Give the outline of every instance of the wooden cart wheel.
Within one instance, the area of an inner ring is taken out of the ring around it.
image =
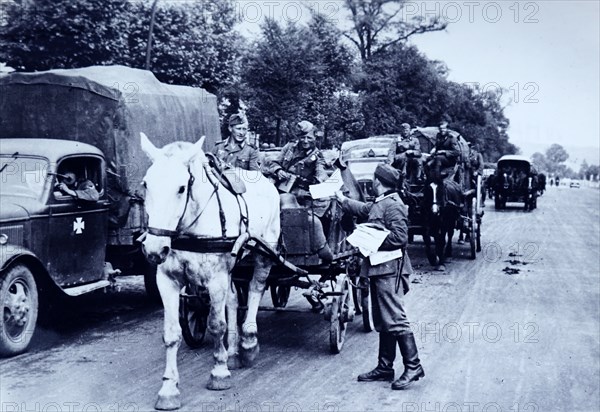
[[[189,347],[194,349],[200,347],[203,343],[206,334],[207,322],[210,306],[206,300],[209,295],[200,294],[193,288],[186,286],[180,296],[179,322],[182,329],[182,333],[184,340]]]
[[[479,217],[477,221],[476,236],[476,250],[477,252],[481,252],[481,217]]]
[[[471,204],[471,214],[470,218],[471,218],[469,229],[470,233],[470,237],[469,241],[470,245],[470,259],[476,259],[476,241],[477,235],[476,231],[477,225],[476,220],[477,222],[477,199],[474,197]]]
[[[337,278],[335,291],[341,294],[333,297],[331,305],[330,328],[330,351],[335,354],[341,353],[345,340],[345,336],[348,322],[353,320],[354,316],[354,307],[350,290],[350,284],[346,275],[342,274]]]
[[[291,287],[282,285],[270,285],[270,292],[273,305],[276,308],[285,308],[287,304],[290,295]]]
[[[362,314],[362,296],[363,292],[361,288],[360,287],[360,283],[359,277],[357,277],[352,279],[352,282],[358,286],[359,287],[352,287],[352,296],[355,309],[355,313],[358,315]]]

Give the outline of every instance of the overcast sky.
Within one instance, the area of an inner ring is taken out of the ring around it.
[[[600,9],[598,0],[565,1],[561,0],[529,1],[413,1],[406,8],[406,16],[437,13],[451,23],[446,31],[414,36],[412,42],[431,59],[444,61],[450,69],[450,80],[463,83],[476,82],[485,87],[508,89],[504,102],[514,101],[504,110],[511,123],[509,133],[511,142],[520,147],[525,155],[543,150],[553,143],[558,143],[569,149],[572,161],[581,162],[586,154],[588,162],[597,164],[600,157],[600,36]],[[339,1],[273,0],[244,1],[238,3],[239,12],[246,16],[240,30],[249,35],[259,32],[258,23],[263,15],[271,14],[274,18],[304,21],[309,15],[300,4],[308,3],[334,18],[341,24],[346,24]]]

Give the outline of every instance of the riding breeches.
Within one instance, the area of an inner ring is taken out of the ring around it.
[[[375,329],[379,332],[389,333],[393,335],[401,335],[410,332],[410,325],[404,307],[404,295],[402,286],[396,293],[396,274],[376,276],[369,276],[370,290],[372,298],[372,310]]]

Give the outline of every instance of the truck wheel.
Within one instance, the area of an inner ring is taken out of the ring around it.
[[[12,356],[24,352],[27,348],[31,340],[36,327],[39,303],[37,287],[33,275],[25,265],[17,264],[5,272],[0,276],[0,303],[2,311],[0,321],[0,356]]]

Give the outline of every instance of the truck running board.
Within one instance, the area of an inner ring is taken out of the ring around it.
[[[77,296],[88,293],[92,291],[110,286],[111,282],[108,280],[101,280],[96,282],[75,287],[67,288],[63,288],[63,291],[70,296]]]

